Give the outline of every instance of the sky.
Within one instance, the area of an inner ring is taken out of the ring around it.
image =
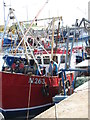
[[[53,17],[62,16],[63,20],[63,25],[66,26],[66,25],[71,26],[73,24],[75,24],[75,20],[77,19],[81,20],[83,17],[87,19],[88,19],[88,4],[89,0],[48,0],[48,3],[46,5],[43,9],[38,16],[38,20],[40,18],[44,18]],[[41,9],[44,4],[46,0],[4,0],[5,4],[6,4],[5,11],[5,19],[7,19],[7,17],[9,10],[10,4],[11,6],[11,7],[15,9],[15,14],[18,20],[19,21],[30,20],[34,19],[34,18],[37,14],[40,9]],[[3,4],[3,0],[0,0],[0,25],[4,24],[4,15]]]

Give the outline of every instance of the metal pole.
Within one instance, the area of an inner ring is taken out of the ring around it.
[[[5,8],[6,6],[4,0],[3,1],[3,5],[4,17],[4,26],[5,24]]]
[[[60,18],[59,20],[57,32],[56,44],[55,54],[57,51],[57,47],[59,35],[60,25]]]
[[[83,46],[82,49],[82,62],[84,59],[84,55]]]
[[[72,51],[75,39],[76,27],[74,31],[74,36],[72,42],[70,54],[69,63],[69,67],[71,67],[70,62],[71,64],[71,61]]]
[[[64,95],[66,95],[65,85],[64,82],[63,71],[62,72],[62,80],[64,91]]]
[[[66,43],[66,52],[65,65],[65,69],[67,69],[67,65],[68,55],[68,51],[69,39],[70,29],[68,27],[68,37]]]
[[[88,20],[90,20],[90,1],[88,2]],[[90,30],[88,31],[88,35],[90,36]],[[89,42],[89,45],[90,45],[90,42]],[[90,25],[89,26],[90,27]],[[90,41],[90,40],[89,41]]]
[[[52,29],[52,41],[51,54],[51,59],[53,59],[53,49],[54,37],[54,28],[55,18],[53,18],[53,22]]]
[[[10,11],[7,17],[7,19],[5,23],[4,30],[3,34],[1,38],[1,42],[2,40],[3,42],[4,36],[6,29],[8,23]],[[2,46],[0,46],[1,48],[2,50]]]

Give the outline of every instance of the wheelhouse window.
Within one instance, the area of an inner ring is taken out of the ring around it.
[[[42,64],[41,57],[39,56],[38,55],[36,60],[38,61],[38,64]]]
[[[48,56],[43,56],[43,63],[45,64],[49,64],[50,62],[50,57]]]

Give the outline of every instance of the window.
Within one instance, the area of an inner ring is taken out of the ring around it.
[[[58,56],[53,56],[53,60],[58,64]]]
[[[48,56],[43,56],[43,60],[44,64],[49,64],[50,62],[50,57]]]
[[[38,64],[42,64],[41,57],[39,56],[38,55],[36,60],[38,61]]]

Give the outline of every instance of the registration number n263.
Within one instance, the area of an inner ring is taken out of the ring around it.
[[[29,78],[29,84],[31,81],[31,84],[45,84],[45,79],[43,78]]]

